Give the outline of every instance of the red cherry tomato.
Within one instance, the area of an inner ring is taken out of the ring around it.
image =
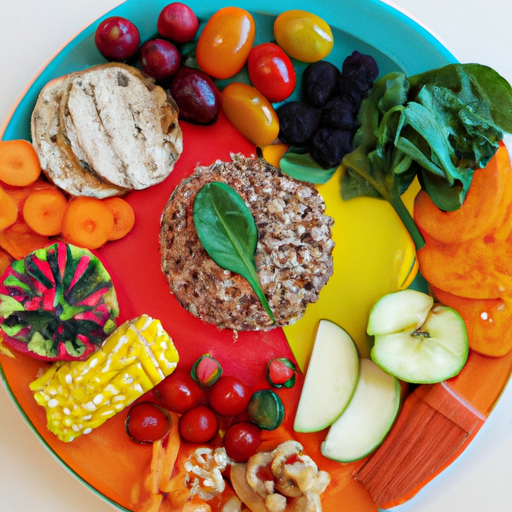
[[[181,414],[201,404],[207,404],[207,399],[206,392],[195,382],[188,371],[178,368],[170,375],[155,387],[155,394],[159,401],[168,409]]]
[[[227,430],[223,439],[224,446],[226,450],[227,455],[236,462],[246,462],[251,456],[255,454],[261,443],[261,430],[254,424],[247,422],[242,422],[231,425]]]
[[[295,89],[296,81],[296,75],[291,60],[279,46],[273,43],[263,43],[252,48],[249,54],[247,63],[249,77],[253,85],[271,102],[279,102],[284,100],[290,96]]]
[[[212,440],[218,432],[219,425],[218,420],[214,412],[208,407],[200,405],[188,411],[181,417],[179,425],[179,430],[181,437],[187,441],[195,443],[206,443]]]
[[[128,413],[125,426],[126,431],[130,438],[140,443],[152,443],[164,437],[169,432],[170,426],[170,420],[168,415],[160,408],[153,403],[149,402],[139,402],[131,407]]]
[[[237,7],[226,7],[218,10],[207,22],[199,37],[196,50],[197,62],[201,70],[213,77],[221,79],[230,78],[243,68],[255,38],[255,26],[254,19],[248,11]]]
[[[217,414],[224,416],[235,416],[244,412],[247,407],[250,398],[250,394],[246,385],[236,378],[232,376],[221,376],[219,380],[212,386],[209,395],[210,405]]]

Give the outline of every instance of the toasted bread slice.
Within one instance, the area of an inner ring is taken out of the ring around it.
[[[101,197],[124,194],[129,190],[140,190],[161,182],[170,174],[183,149],[182,133],[178,123],[178,111],[173,101],[164,90],[145,77],[135,68],[123,64],[111,63],[93,67],[55,80],[43,88],[32,117],[33,143],[41,157],[43,169],[50,179],[73,195],[87,195]],[[94,183],[84,187],[82,174]]]
[[[36,103],[32,116],[31,129],[32,142],[38,154],[41,166],[47,178],[60,188],[75,196],[83,195],[101,198],[122,195],[128,192],[126,188],[116,186],[106,182],[91,170],[83,160],[72,151],[60,126],[59,115],[63,98],[66,94],[76,73],[57,78],[48,83],[41,92]]]

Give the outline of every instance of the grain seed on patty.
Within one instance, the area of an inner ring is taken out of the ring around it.
[[[308,304],[317,301],[319,292],[333,273],[331,226],[334,220],[325,214],[325,202],[312,184],[296,180],[283,174],[265,161],[234,156],[231,162],[217,162],[208,167],[198,167],[191,176],[180,183],[171,196],[162,214],[160,239],[162,268],[172,292],[183,307],[195,316],[222,329],[245,330],[266,330],[274,327],[292,324],[302,317]],[[274,325],[248,282],[241,276],[218,266],[203,248],[193,222],[193,204],[195,196],[202,186],[213,181],[224,182],[233,188],[245,201],[254,218],[258,231],[258,241],[255,253],[255,261],[260,283],[276,320]]]

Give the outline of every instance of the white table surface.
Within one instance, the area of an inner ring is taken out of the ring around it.
[[[117,5],[120,0],[88,0],[84,3],[65,0],[0,0],[0,53],[2,65],[0,76],[0,125],[7,118],[13,105],[44,64],[59,51],[66,42],[87,25]],[[509,512],[512,508],[512,385],[505,391],[499,403],[471,445],[458,460],[407,504],[399,508],[399,512],[430,512],[434,511],[467,512]],[[0,512],[111,512],[112,508],[75,479],[45,450],[21,418],[4,390],[0,385]],[[512,5],[509,0],[399,0],[395,5],[399,5],[432,31],[461,62],[477,62],[490,65],[512,83],[512,33],[509,26],[512,21]]]

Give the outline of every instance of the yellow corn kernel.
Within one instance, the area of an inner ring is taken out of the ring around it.
[[[84,361],[58,362],[51,366],[47,372],[30,384],[36,402],[47,410],[47,428],[65,442],[69,442],[82,434],[88,433],[122,410],[173,372],[177,365],[179,356],[172,340],[163,328],[160,322],[145,314],[118,327],[105,341],[101,348]]]

